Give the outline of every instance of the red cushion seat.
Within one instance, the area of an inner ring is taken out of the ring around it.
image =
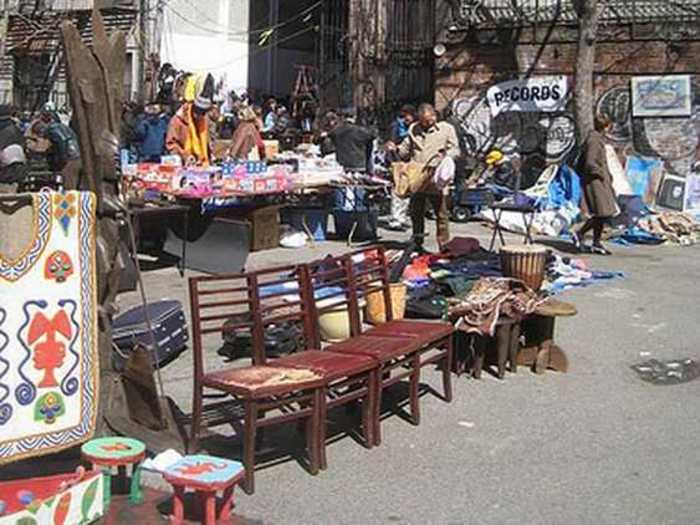
[[[203,382],[205,386],[217,389],[235,394],[252,398],[258,398],[273,395],[281,395],[302,390],[317,388],[325,385],[326,381],[320,373],[309,369],[261,366],[246,366],[248,367],[234,368],[205,374]]]
[[[385,337],[377,337],[365,334],[352,338],[342,342],[333,344],[328,347],[327,351],[357,355],[364,355],[369,356],[382,363],[392,360],[413,352],[418,348],[414,341],[409,338]]]
[[[367,330],[364,334],[371,336],[409,338],[414,339],[419,348],[435,343],[447,337],[454,332],[454,328],[452,324],[443,322],[434,322],[407,320],[392,320]]]
[[[377,367],[376,361],[369,356],[361,355],[354,355],[329,351],[307,350],[288,355],[277,359],[268,361],[266,366],[308,369],[317,372],[329,381],[333,381],[366,372]]]

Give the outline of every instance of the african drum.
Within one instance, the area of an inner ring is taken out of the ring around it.
[[[536,245],[507,245],[500,248],[500,255],[502,271],[505,276],[523,281],[531,288],[536,291],[540,289],[544,278],[545,266],[547,251],[544,247]]]

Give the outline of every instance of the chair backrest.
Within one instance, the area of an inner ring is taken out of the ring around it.
[[[369,294],[381,294],[384,305],[386,320],[392,320],[392,303],[390,289],[388,261],[383,247],[370,247],[346,255],[350,261],[349,268],[350,278],[353,283],[353,288],[359,304],[367,302]]]
[[[309,278],[310,299],[313,307],[315,348],[321,348],[321,337],[319,327],[319,318],[326,313],[347,309],[348,313],[348,332],[353,336],[359,334],[361,330],[361,319],[359,313],[357,296],[351,276],[350,267],[351,263],[348,256],[337,256],[329,257],[312,262],[307,265]]]
[[[196,378],[201,378],[204,373],[204,337],[216,334],[220,344],[224,332],[241,329],[250,330],[252,341],[252,362],[257,365],[264,364],[267,359],[265,352],[265,332],[269,327],[285,322],[299,322],[306,346],[314,340],[313,313],[309,299],[308,270],[303,266],[284,266],[254,272],[193,277],[189,279],[193,353]]]

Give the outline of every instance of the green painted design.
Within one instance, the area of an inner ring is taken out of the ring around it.
[[[81,504],[81,517],[83,521],[87,522],[88,513],[94,501],[95,501],[98,488],[99,478],[92,481],[86,490],[83,496]]]
[[[55,498],[55,496],[53,496],[43,501],[43,505],[47,507],[51,507],[54,502]]]
[[[134,439],[118,437],[107,437],[103,438],[94,439],[84,444],[81,449],[84,454],[94,458],[111,459],[129,458],[145,452],[145,443]]]
[[[36,519],[35,519],[31,517],[24,517],[19,519],[16,523],[16,525],[38,525]]]
[[[59,417],[65,414],[65,404],[63,398],[60,393],[53,391],[41,396],[36,403],[34,409],[34,421],[42,421],[49,425],[54,423],[57,419]]]
[[[41,501],[32,501],[30,504],[25,507],[25,509],[33,514],[37,513],[41,507],[42,503]]]

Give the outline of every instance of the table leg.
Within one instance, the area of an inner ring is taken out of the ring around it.
[[[495,340],[497,352],[498,374],[498,379],[504,379],[505,375],[506,363],[509,355],[510,337],[511,325],[505,324],[506,325],[501,325],[496,328]]]
[[[184,525],[184,495],[185,491],[183,487],[179,486],[174,486],[173,505],[173,512],[170,517],[171,525]]]
[[[491,239],[489,248],[489,252],[492,252],[495,245],[496,238],[499,233],[500,215],[497,210],[492,209],[493,214],[495,223],[494,224],[494,230]]]
[[[216,492],[208,492],[204,494],[204,519],[203,521],[204,525],[216,525]]]
[[[129,501],[132,505],[137,505],[143,502],[143,494],[141,488],[141,468],[140,464],[134,464],[132,468],[132,474],[130,490]]]
[[[234,486],[230,486],[224,490],[223,497],[223,504],[220,512],[219,519],[223,521],[229,518],[231,512],[234,505],[233,497],[234,493]]]
[[[506,244],[504,239],[502,227],[501,228],[500,221],[502,216],[503,210],[499,210],[498,219],[498,233],[501,246],[503,246]]]
[[[111,467],[103,467],[102,472],[104,477],[103,494],[103,499],[105,511],[108,509],[111,501],[111,482],[112,484]]]
[[[474,345],[474,359],[472,372],[474,379],[480,379],[483,367],[485,352],[486,338],[482,336],[475,336]]]
[[[186,252],[188,235],[188,231],[189,219],[188,217],[189,211],[185,211],[183,215],[183,229],[184,233],[182,243],[181,253],[180,268],[180,273],[181,277],[184,277],[186,266]]]
[[[521,333],[520,323],[516,323],[511,327],[509,350],[509,365],[511,373],[517,373],[517,357],[520,345],[520,331]]]

